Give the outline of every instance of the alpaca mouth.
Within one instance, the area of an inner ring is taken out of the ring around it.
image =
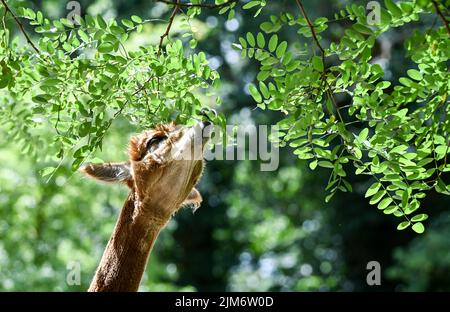
[[[171,150],[172,155],[172,159],[177,160],[203,160],[203,155],[206,146],[211,137],[213,130],[213,126],[212,122],[208,121],[201,121],[191,127],[183,129],[183,134],[175,144]]]

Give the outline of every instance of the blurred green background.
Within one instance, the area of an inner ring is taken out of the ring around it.
[[[358,177],[349,177],[355,192],[338,194],[328,205],[324,201],[328,171],[322,170],[310,171],[305,161],[299,161],[290,149],[280,149],[280,168],[273,172],[260,172],[258,161],[209,161],[199,187],[204,199],[202,207],[194,214],[189,210],[182,210],[159,236],[141,286],[142,291],[190,290],[195,291],[432,291],[450,290],[450,226],[449,199],[430,192],[422,205],[430,217],[426,231],[422,236],[410,231],[397,231],[394,218],[384,215],[364,199],[364,191],[372,181]],[[39,176],[38,171],[53,163],[39,162],[17,147],[0,126],[0,291],[83,291],[87,289],[128,191],[124,186],[99,184],[71,171],[64,163],[50,181]],[[204,10],[198,21],[193,22],[199,43],[196,49],[206,52],[211,67],[218,70],[222,78],[220,93],[224,103],[219,109],[228,117],[228,123],[274,124],[280,117],[277,113],[259,110],[247,92],[247,85],[255,79],[257,65],[242,58],[230,46],[249,30],[255,32],[262,20],[283,10],[298,13],[294,1],[271,1],[260,17],[254,19],[249,11],[237,10],[235,18],[228,21],[213,10]],[[102,14],[105,18],[128,17],[134,14],[147,18],[168,18],[172,9],[167,5],[147,0],[99,0],[95,1],[80,1],[82,14]],[[408,62],[403,53],[403,40],[412,33],[412,29],[392,29],[378,43],[378,56],[385,66],[386,79],[396,80]],[[142,129],[119,119],[106,136],[103,150],[96,155],[107,161],[126,159],[125,149],[129,136]],[[311,17],[330,17],[345,5],[354,2],[365,5],[366,1],[311,1],[303,1]],[[22,5],[41,10],[49,17],[58,18],[67,16],[66,0],[13,1],[14,5]],[[150,25],[130,40],[131,48],[144,44],[156,44],[167,25],[161,22]],[[380,286],[367,286],[367,263],[373,259],[381,264],[382,278]],[[65,280],[74,263],[79,263],[81,270],[81,285],[69,285]],[[298,35],[290,29],[282,29],[279,35],[291,41],[297,40]],[[327,32],[330,40],[339,35],[344,24],[338,24]],[[43,141],[51,141],[52,133],[50,127],[48,132],[41,134]],[[424,29],[427,25],[415,22],[414,27]],[[176,22],[170,36],[177,37]]]

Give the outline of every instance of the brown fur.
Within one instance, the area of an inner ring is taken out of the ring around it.
[[[131,189],[107,246],[90,287],[88,291],[137,291],[141,278],[144,272],[148,257],[160,231],[179,208],[185,205],[192,205],[197,209],[202,200],[200,193],[194,188],[203,173],[203,160],[172,160],[170,154],[171,149],[178,144],[193,144],[192,139],[186,143],[181,139],[188,133],[189,128],[178,127],[173,123],[161,125],[132,138],[129,143],[129,162],[97,165],[88,165],[82,168],[86,174],[102,181],[113,182],[111,181],[126,182]],[[147,142],[154,137],[167,137],[166,141],[161,141],[156,150],[150,153],[147,150]]]

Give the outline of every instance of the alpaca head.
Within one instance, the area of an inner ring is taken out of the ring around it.
[[[203,154],[211,133],[212,123],[203,120],[192,127],[178,126],[173,123],[160,125],[131,138],[128,149],[130,161],[117,163],[89,164],[80,169],[89,176],[105,182],[124,182],[135,192],[135,199],[138,205],[144,212],[149,211],[162,217],[168,217],[177,211],[181,206],[188,205],[198,208],[202,200],[200,193],[196,190],[195,186],[201,177],[203,169]]]

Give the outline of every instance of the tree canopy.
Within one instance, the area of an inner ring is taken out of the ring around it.
[[[172,120],[182,124],[193,124],[203,107],[216,107],[221,112],[214,120],[219,126],[248,120],[251,111],[258,124],[278,125],[280,135],[272,140],[284,148],[282,152],[283,166],[275,173],[255,173],[257,167],[250,162],[235,162],[233,171],[226,173],[227,163],[213,165],[211,176],[206,172],[205,193],[214,212],[207,212],[200,227],[214,232],[214,244],[223,244],[241,251],[239,261],[222,250],[210,258],[225,266],[216,268],[216,289],[220,289],[227,275],[230,289],[247,290],[246,278],[263,279],[262,274],[250,269],[256,260],[278,268],[277,277],[255,289],[316,289],[322,285],[329,289],[345,289],[345,269],[335,269],[331,263],[341,256],[332,250],[346,250],[330,235],[321,242],[318,231],[333,232],[333,213],[313,212],[325,200],[325,207],[338,207],[342,201],[359,195],[360,210],[336,217],[349,228],[355,226],[352,215],[373,220],[362,208],[367,202],[396,221],[382,221],[399,230],[409,229],[424,234],[432,203],[450,193],[448,156],[449,152],[450,28],[450,1],[414,0],[373,2],[346,1],[345,5],[330,0],[331,7],[309,1],[248,1],[216,0],[168,1],[117,3],[113,14],[98,2],[81,1],[81,16],[66,9],[66,2],[50,1],[60,9],[56,13],[43,5],[31,2],[1,0],[0,55],[0,118],[4,132],[15,146],[2,155],[7,166],[21,166],[12,155],[20,151],[30,159],[20,172],[31,175],[38,186],[34,189],[36,226],[31,236],[43,239],[39,229],[47,213],[58,219],[61,211],[48,212],[39,207],[50,200],[58,201],[57,192],[69,192],[59,206],[77,198],[75,190],[83,183],[72,176],[82,163],[100,161],[99,157],[115,157],[126,140],[126,132],[137,131]],[[28,187],[8,189],[10,204],[21,210],[16,198],[26,198]],[[64,264],[74,243],[67,239],[54,246],[61,254],[57,260]],[[309,267],[294,273],[294,264],[303,261],[320,274],[301,279]],[[52,231],[68,226],[70,238],[77,231],[66,217],[61,217],[62,223],[52,223]],[[320,250],[308,255],[298,250],[296,243],[304,244],[306,238]],[[293,204],[307,189],[327,195],[307,197],[301,209]],[[96,262],[85,253],[96,244],[87,240],[78,242],[83,259]],[[193,280],[202,288],[193,271],[179,278],[180,284],[187,285]],[[102,200],[120,205],[120,196],[109,190]],[[116,215],[97,202],[90,210],[102,215]],[[49,246],[44,242],[41,250],[32,256],[41,263]],[[402,270],[394,267],[390,272],[392,278],[403,279]],[[175,238],[164,237],[170,246],[182,236],[174,227]],[[79,203],[88,206],[95,198],[87,194]],[[178,273],[171,268],[163,279],[175,279]],[[84,221],[90,213],[70,211],[75,219],[78,213]],[[85,224],[88,233],[95,230],[95,221]],[[8,250],[18,242],[12,235],[8,240]],[[403,261],[406,253],[398,252],[394,258]],[[242,95],[251,95],[253,101],[242,102]],[[226,266],[235,268],[233,273],[223,273]],[[182,263],[188,268],[196,256]],[[410,250],[422,250],[418,242]],[[298,218],[312,221],[306,226]],[[383,219],[379,212],[372,218]],[[226,215],[226,225],[219,222]],[[170,284],[161,282],[162,289]],[[318,173],[307,172],[306,167]]]

